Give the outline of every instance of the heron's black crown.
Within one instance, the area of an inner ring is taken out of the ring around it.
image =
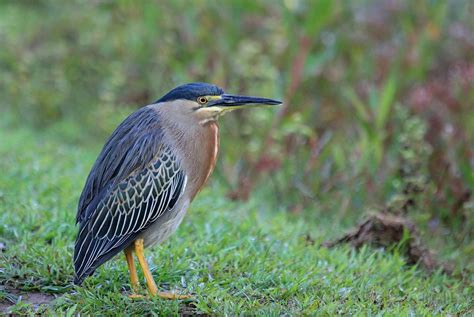
[[[203,96],[214,96],[221,95],[225,92],[223,89],[215,85],[206,83],[197,82],[193,83],[190,83],[178,86],[170,91],[154,103],[171,101],[181,99],[183,99],[195,101],[198,97]]]

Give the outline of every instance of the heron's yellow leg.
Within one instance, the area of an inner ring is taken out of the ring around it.
[[[144,274],[149,291],[152,296],[158,296],[162,298],[169,299],[185,299],[191,296],[185,295],[180,295],[172,293],[166,292],[159,292],[150,270],[146,261],[144,254],[144,239],[138,239],[134,241],[135,252],[139,262]]]
[[[146,280],[147,285],[150,293],[154,296],[158,293],[158,289],[152,275],[145,258],[144,253],[144,240],[142,239],[137,239],[134,243],[135,252],[136,254]]]
[[[124,250],[125,255],[128,267],[130,274],[131,286],[134,293],[137,293],[139,285],[137,273],[133,257],[132,249],[131,247]],[[135,294],[131,295],[134,296]]]

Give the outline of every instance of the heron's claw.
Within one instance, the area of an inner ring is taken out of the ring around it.
[[[178,299],[180,300],[187,299],[191,298],[191,295],[182,295],[170,292],[158,292],[156,295],[164,299],[174,300]]]
[[[127,296],[131,299],[143,299],[147,298],[147,296],[134,293],[135,294],[133,294]]]

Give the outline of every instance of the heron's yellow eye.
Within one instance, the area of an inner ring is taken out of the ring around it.
[[[197,98],[197,102],[200,104],[206,104],[208,102],[208,98],[207,98],[203,96]]]

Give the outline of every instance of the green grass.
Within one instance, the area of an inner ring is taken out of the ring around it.
[[[14,301],[8,311],[23,314],[88,314],[114,315],[145,314],[172,315],[187,312],[223,315],[243,315],[378,314],[400,315],[471,314],[473,287],[469,283],[437,273],[429,275],[418,268],[407,266],[400,255],[366,247],[356,252],[347,247],[327,250],[318,246],[320,242],[341,233],[340,224],[332,224],[331,218],[313,215],[313,221],[305,221],[303,217],[292,216],[283,210],[269,210],[264,199],[257,194],[247,203],[231,202],[225,198],[225,192],[216,181],[210,184],[193,203],[185,220],[174,236],[163,245],[147,251],[147,255],[152,265],[153,274],[161,289],[170,289],[193,294],[193,299],[186,301],[168,301],[155,298],[133,301],[126,296],[131,292],[123,254],[104,265],[79,288],[72,285],[73,268],[71,258],[76,229],[74,224],[76,204],[86,176],[99,149],[98,144],[76,146],[63,142],[62,138],[25,129],[13,131],[0,127],[0,241],[5,247],[0,253],[0,303],[5,304]],[[31,305],[20,296],[29,292],[53,294],[56,298],[48,304],[37,306]],[[309,233],[315,241],[314,245],[308,242],[306,237]]]

